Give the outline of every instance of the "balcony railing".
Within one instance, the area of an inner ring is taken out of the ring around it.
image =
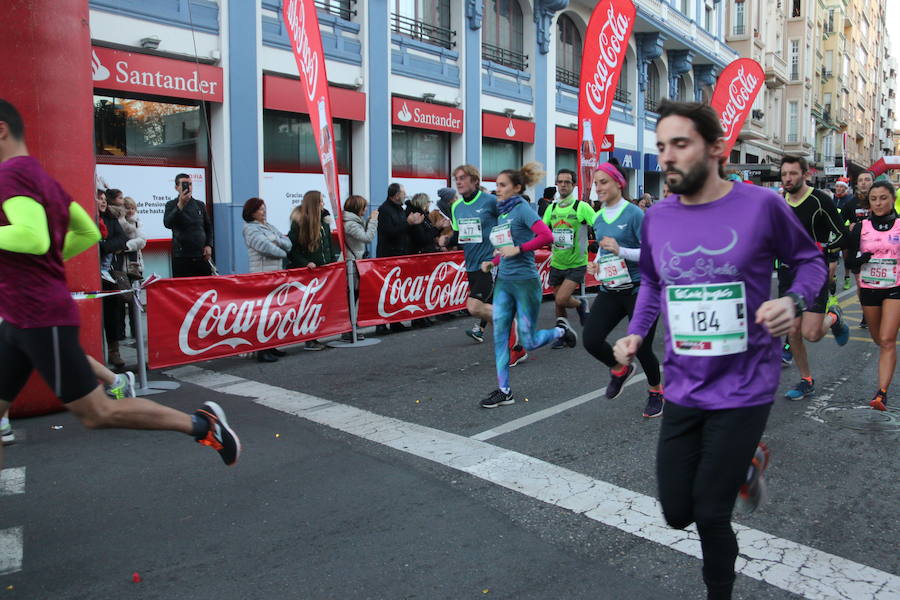
[[[507,67],[521,71],[527,70],[528,66],[528,55],[483,42],[482,45],[482,54],[483,58]]]
[[[614,94],[614,100],[620,102],[627,104],[630,104],[630,92],[624,89],[617,87]]]
[[[394,32],[434,45],[449,49],[455,46],[455,31],[450,29],[422,22],[415,19],[394,13],[391,13],[391,24]]]
[[[356,0],[314,0],[314,5],[318,10],[341,18],[348,21],[358,13],[351,6],[356,4]]]
[[[579,74],[561,67],[556,67],[556,81],[568,85],[575,87],[579,87]]]
[[[733,26],[733,35],[744,35],[746,31],[745,25],[741,24],[738,24]]]
[[[645,111],[656,112],[657,108],[658,100],[649,96],[645,96],[644,105]]]

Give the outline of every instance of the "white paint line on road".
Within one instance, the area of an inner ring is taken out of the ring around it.
[[[196,384],[201,374],[210,388],[224,393],[250,397],[258,404],[417,456],[477,477],[642,538],[700,559],[701,551],[695,528],[677,530],[669,528],[662,519],[659,505],[655,499],[529,456],[455,434],[399,420],[290,390],[247,380],[234,383],[234,376],[224,375],[191,366],[166,371],[169,375]],[[738,572],[790,592],[815,600],[896,599],[900,596],[900,577],[788,540],[740,525],[734,525],[741,551],[735,567]]]
[[[18,494],[23,494],[25,491],[25,467],[17,467],[0,470],[0,496],[4,496]]]
[[[540,421],[554,416],[605,395],[605,387],[582,395],[573,399],[539,411],[471,436],[473,440],[485,441],[530,425]],[[633,384],[646,380],[646,376],[643,372],[630,378],[625,384],[622,389]]]
[[[22,526],[0,530],[0,575],[4,575],[16,572],[22,570],[23,554],[23,543],[24,531]]]

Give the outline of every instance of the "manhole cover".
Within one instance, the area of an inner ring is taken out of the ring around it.
[[[877,411],[867,405],[859,406],[852,406],[848,405],[840,406],[831,405],[822,408],[818,413],[823,420],[836,426],[856,431],[870,433],[879,433],[900,432],[900,410],[889,406],[887,411]]]

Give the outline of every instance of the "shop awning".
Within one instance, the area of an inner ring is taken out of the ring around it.
[[[289,112],[309,114],[309,110],[306,99],[302,92],[299,80],[291,78],[265,74],[263,78],[263,100],[264,108]],[[366,121],[366,94],[357,91],[333,86],[329,86],[329,94],[333,118],[360,121]]]

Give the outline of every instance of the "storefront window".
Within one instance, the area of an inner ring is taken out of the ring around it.
[[[523,161],[523,151],[522,144],[517,142],[509,142],[497,140],[489,140],[485,139],[482,143],[482,179],[495,181],[499,173],[506,169],[516,169],[521,168]]]
[[[402,127],[392,127],[392,175],[396,177],[429,178],[446,178],[449,170],[449,134],[442,132],[434,132],[425,130]]]
[[[577,151],[569,149],[556,149],[556,168],[557,172],[564,168],[569,169],[578,173],[577,164]]]
[[[163,159],[167,163],[182,163],[202,165],[207,164],[208,148],[208,136],[206,124],[206,116],[199,105],[177,104],[102,96],[94,96],[95,152],[98,156]]]
[[[321,166],[309,115],[269,110],[263,110],[264,171],[310,172],[321,172]],[[350,127],[348,121],[334,121],[335,148],[337,156],[338,172],[343,173],[350,173]]]

